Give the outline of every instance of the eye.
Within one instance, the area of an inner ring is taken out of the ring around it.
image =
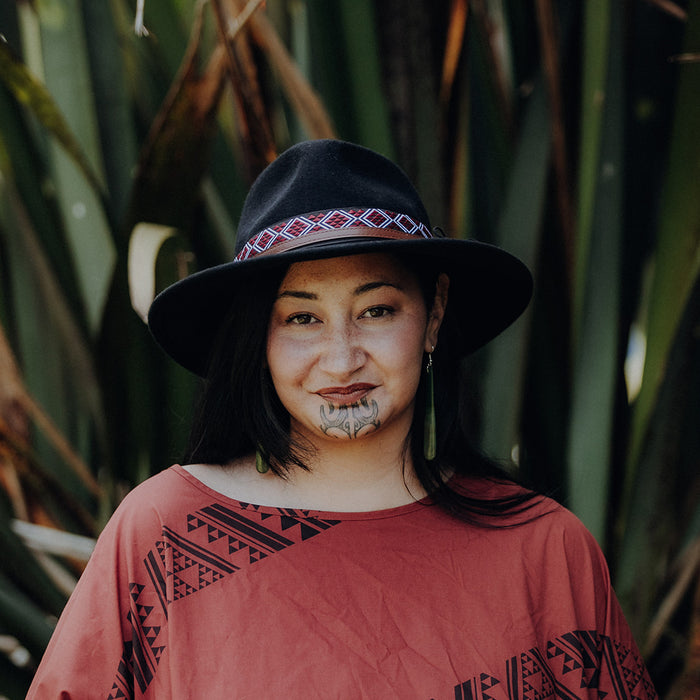
[[[313,323],[315,319],[311,314],[305,313],[298,313],[300,314],[295,314],[289,317],[286,321],[287,324],[302,325],[307,325]]]
[[[374,306],[376,307],[371,307],[363,312],[360,317],[369,318],[380,318],[391,315],[393,313],[393,309],[391,307],[383,306]]]

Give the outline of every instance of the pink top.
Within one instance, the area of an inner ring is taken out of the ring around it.
[[[312,512],[244,504],[214,492],[177,465],[142,483],[125,499],[103,532],[90,562],[66,608],[34,680],[27,698],[320,699],[344,698],[442,700],[537,698],[657,698],[612,590],[605,561],[594,539],[572,514],[545,498],[529,514],[541,516],[513,528],[488,529],[465,525],[425,502],[369,513]],[[497,497],[513,486],[465,480],[465,484]]]

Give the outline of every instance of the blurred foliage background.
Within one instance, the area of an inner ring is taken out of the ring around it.
[[[698,0],[267,0],[4,0],[0,5],[0,647],[0,696],[22,698],[56,620],[101,528],[126,490],[180,458],[196,382],[154,347],[142,319],[155,290],[193,270],[230,259],[241,202],[252,179],[279,151],[301,139],[334,136],[362,143],[396,159],[417,183],[435,224],[454,236],[471,236],[504,246],[528,262],[536,278],[535,300],[524,318],[468,363],[479,440],[490,454],[516,463],[522,476],[576,511],[605,549],[620,600],[663,698],[700,698],[700,9]]]

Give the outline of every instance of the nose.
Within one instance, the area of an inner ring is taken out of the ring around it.
[[[324,340],[319,359],[319,367],[329,375],[341,379],[345,377],[349,377],[364,365],[366,358],[366,353],[362,346],[359,334],[350,322],[330,326],[324,336]]]

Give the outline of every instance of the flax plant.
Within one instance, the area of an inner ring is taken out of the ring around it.
[[[196,382],[155,349],[143,321],[151,298],[162,286],[201,267],[231,259],[240,204],[253,177],[282,149],[303,138],[338,137],[363,143],[399,161],[420,189],[434,222],[452,236],[469,236],[502,245],[525,260],[535,275],[536,293],[528,313],[495,343],[464,363],[476,441],[491,454],[578,513],[608,554],[616,588],[662,697],[692,697],[697,690],[700,577],[700,206],[700,1],[534,0],[416,0],[266,0],[53,0],[0,4],[0,548],[0,695],[20,699],[102,526],[129,488],[180,458]]]

